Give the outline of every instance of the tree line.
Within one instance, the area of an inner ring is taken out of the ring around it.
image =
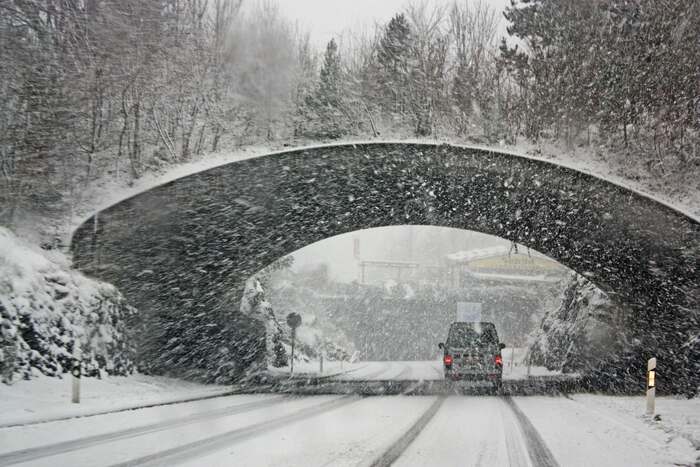
[[[607,145],[611,151],[628,151],[631,161],[658,172],[697,170],[700,139],[700,3],[678,0],[514,0],[502,15],[480,0],[443,3],[415,0],[387,22],[367,31],[348,31],[329,42],[323,51],[316,51],[308,33],[285,18],[272,0],[242,5],[244,0],[0,0],[0,223],[11,225],[21,212],[62,210],[95,178],[108,177],[132,180],[162,167],[191,160],[199,155],[257,142],[287,142],[362,137],[425,137],[484,143],[514,143],[520,138],[538,141],[553,139],[574,145]],[[508,37],[499,38],[499,21],[508,20]]]

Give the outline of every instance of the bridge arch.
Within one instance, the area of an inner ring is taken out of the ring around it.
[[[693,330],[697,334],[700,297],[700,226],[697,221],[661,203],[626,188],[585,173],[548,162],[493,151],[442,144],[364,143],[297,149],[227,164],[161,185],[101,211],[81,225],[74,234],[71,245],[76,267],[116,285],[137,308],[160,317],[160,323],[190,321],[192,343],[234,337],[246,326],[235,324],[239,331],[227,328],[240,321],[230,297],[240,296],[246,279],[274,260],[310,244],[335,235],[373,227],[410,224],[450,227],[487,233],[531,247],[590,279],[624,309],[629,311],[628,321],[650,352],[666,352],[671,359]],[[197,365],[186,344],[183,351],[183,365]]]

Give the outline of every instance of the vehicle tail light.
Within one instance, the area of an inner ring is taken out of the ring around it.
[[[448,354],[449,355],[445,355],[443,359],[445,365],[447,366],[451,366],[453,362],[453,360],[452,356]]]
[[[495,364],[501,366],[502,366],[502,356],[500,355],[496,355],[495,358]]]

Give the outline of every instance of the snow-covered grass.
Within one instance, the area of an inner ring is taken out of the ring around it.
[[[222,394],[231,390],[229,386],[205,385],[166,377],[136,374],[125,377],[81,378],[81,400],[78,405],[71,402],[72,377],[66,375],[64,379],[41,376],[28,381],[19,381],[11,385],[0,384],[0,426],[32,423],[129,409],[146,405],[161,404]]]

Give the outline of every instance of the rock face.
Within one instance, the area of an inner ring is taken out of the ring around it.
[[[621,315],[607,295],[582,276],[573,273],[563,292],[561,302],[558,308],[547,312],[542,321],[529,350],[531,363],[567,373],[574,372],[588,373],[607,357],[621,351],[626,340],[624,329],[617,318]]]
[[[5,384],[20,378],[27,379],[38,373],[50,376],[60,376],[71,369],[75,342],[80,346],[83,372],[87,376],[96,375],[102,370],[115,375],[124,375],[133,372],[133,349],[127,334],[130,319],[135,313],[115,287],[85,277],[81,274],[33,249],[4,228],[0,228],[0,377]]]

